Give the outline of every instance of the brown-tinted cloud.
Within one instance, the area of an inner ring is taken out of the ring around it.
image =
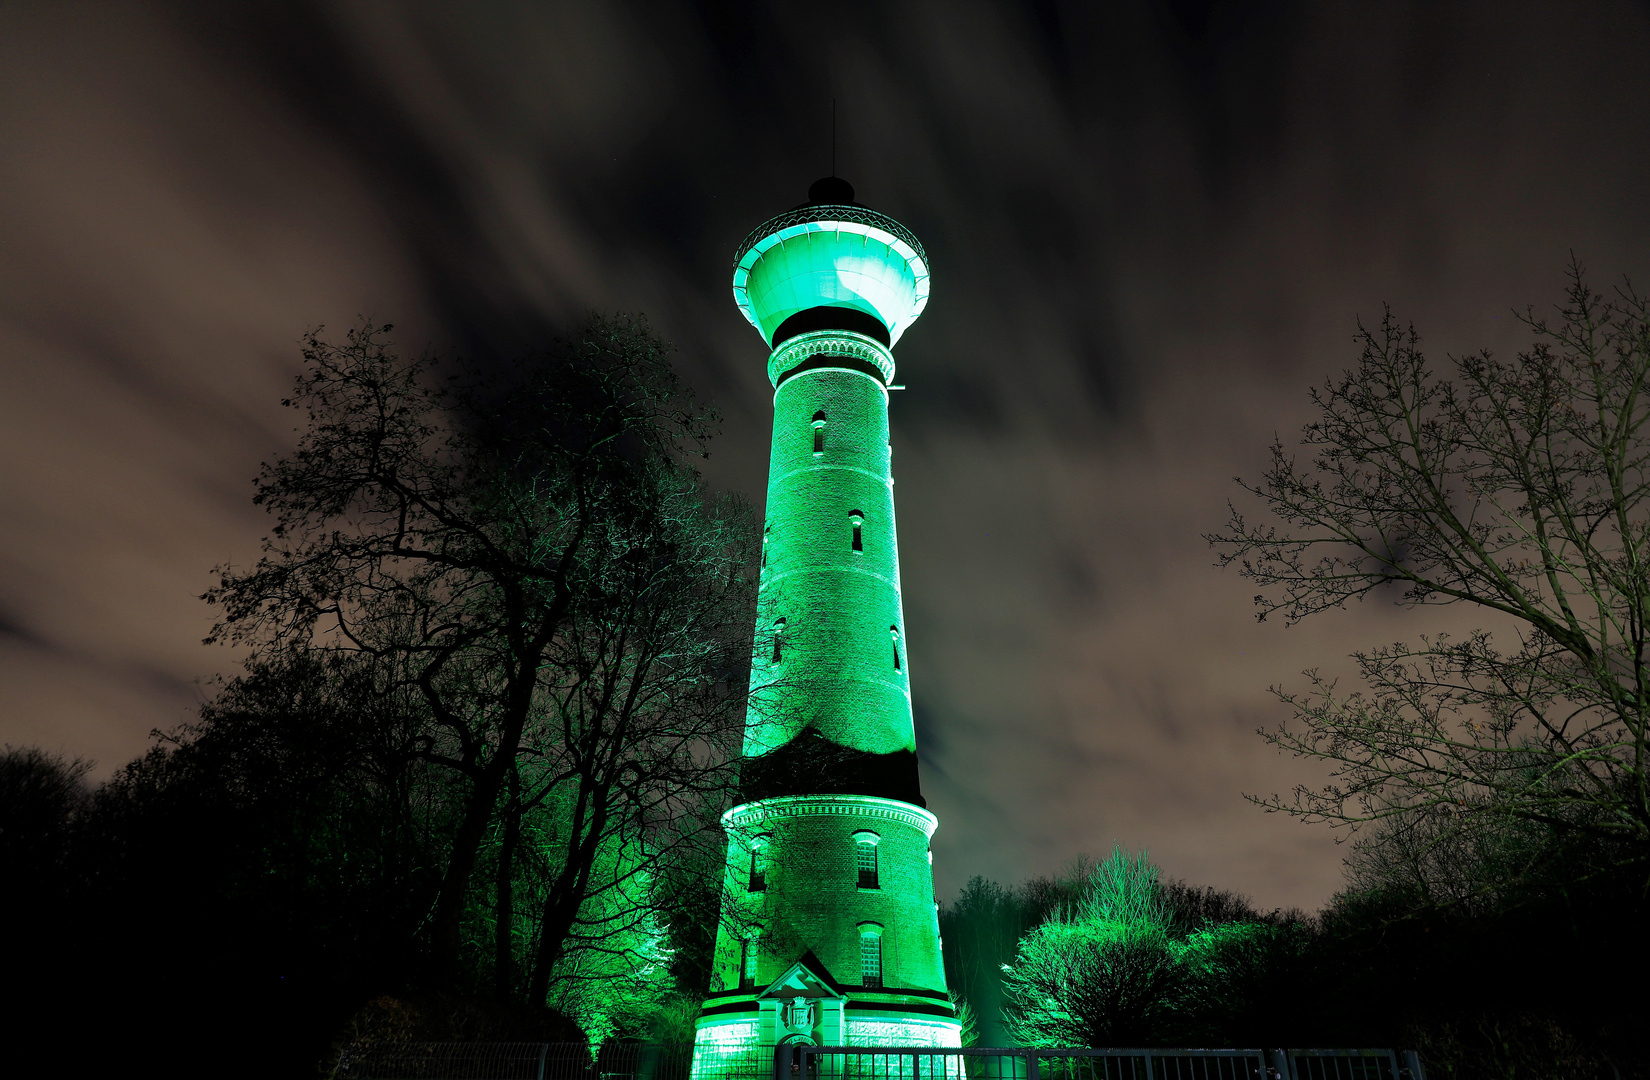
[[[195,678],[228,669],[232,656],[197,645],[210,615],[196,600],[212,563],[253,558],[261,526],[245,480],[291,436],[278,404],[304,328],[372,315],[398,323],[402,341],[501,355],[538,341],[586,308],[643,310],[682,347],[684,370],[729,416],[712,478],[761,499],[768,419],[761,347],[728,299],[728,257],[741,235],[829,168],[829,100],[838,99],[840,171],[924,238],[937,269],[934,304],[898,349],[906,391],[893,405],[907,620],[942,893],[976,871],[1013,879],[1118,841],[1149,846],[1171,873],[1250,891],[1264,904],[1316,904],[1338,882],[1338,852],[1323,832],[1259,813],[1240,799],[1313,774],[1272,754],[1251,732],[1279,715],[1265,688],[1313,665],[1335,670],[1349,649],[1442,625],[1439,616],[1365,607],[1292,630],[1254,623],[1243,583],[1214,571],[1198,534],[1219,525],[1232,473],[1258,473],[1266,441],[1304,421],[1305,387],[1349,361],[1352,318],[1389,300],[1420,323],[1434,351],[1517,345],[1508,307],[1553,298],[1570,248],[1605,276],[1647,269],[1650,20],[1641,6],[1409,5],[1364,9],[1266,3],[990,4],[960,0],[840,6],[496,3],[15,4],[0,10],[0,439],[9,465],[0,482],[0,740],[58,746],[114,766],[191,708]]]

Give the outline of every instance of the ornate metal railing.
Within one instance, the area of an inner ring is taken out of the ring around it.
[[[748,251],[766,236],[794,225],[820,221],[844,221],[871,226],[891,234],[910,246],[925,265],[929,263],[924,248],[912,232],[893,218],[862,206],[834,204],[823,204],[803,207],[783,213],[767,220],[751,231],[737,248],[732,264],[736,269]]]

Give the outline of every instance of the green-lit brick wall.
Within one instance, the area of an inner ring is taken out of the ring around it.
[[[945,995],[928,841],[937,821],[927,811],[893,800],[859,796],[797,796],[766,800],[733,809],[723,820],[730,838],[726,891],[739,924],[760,928],[756,986],[764,987],[810,950],[855,999],[902,1000],[896,991],[910,989]],[[860,989],[860,924],[868,922],[881,926],[883,988],[868,992]],[[735,934],[724,934],[718,944],[711,990],[736,990],[739,981],[740,943]],[[877,888],[860,888],[854,833],[877,834]],[[764,891],[749,892],[752,840],[766,836],[767,871]]]
[[[789,741],[808,723],[833,742],[875,754],[914,749],[892,491],[886,391],[878,380],[861,372],[829,368],[804,372],[785,381],[776,392],[752,705],[744,749],[747,756],[762,755]],[[855,519],[860,521],[860,549],[853,546]],[[773,661],[775,633],[779,637],[780,661]]]

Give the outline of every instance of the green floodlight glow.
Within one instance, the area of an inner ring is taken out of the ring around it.
[[[758,229],[741,249],[734,271],[733,291],[736,304],[770,344],[776,329],[790,316],[817,306],[847,307],[869,314],[884,323],[894,343],[923,311],[929,298],[930,274],[925,254],[911,233],[890,218],[861,206],[813,206],[773,218]]]
[[[902,224],[856,203],[847,183],[832,177],[814,184],[808,205],[770,219],[751,233],[737,252],[732,286],[737,304],[769,345],[768,373],[776,391],[761,575],[741,780],[743,800],[722,818],[729,842],[724,885],[727,919],[719,929],[708,991],[697,1027],[693,1079],[709,1080],[770,1069],[775,1046],[786,1041],[822,1045],[957,1047],[961,1029],[946,989],[928,844],[938,824],[919,793],[895,523],[888,401],[895,363],[890,347],[922,312],[929,298],[930,272],[921,244]]]

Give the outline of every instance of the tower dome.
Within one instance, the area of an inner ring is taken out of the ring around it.
[[[736,252],[733,275],[734,301],[771,348],[799,333],[831,329],[863,333],[891,347],[924,310],[929,296],[930,274],[927,257],[916,237],[895,219],[855,202],[853,185],[837,177],[826,177],[811,184],[808,203],[769,219],[750,233]]]

